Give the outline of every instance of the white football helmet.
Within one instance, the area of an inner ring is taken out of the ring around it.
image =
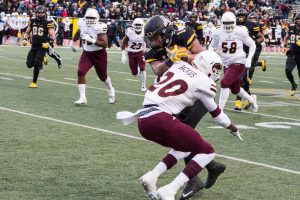
[[[84,15],[85,21],[87,26],[90,27],[96,24],[99,20],[99,15],[97,10],[95,9],[89,8],[86,12],[85,17]]]
[[[27,17],[27,13],[24,12],[22,15],[23,18],[26,18]]]
[[[3,12],[1,12],[0,15],[1,18],[4,18],[5,17],[5,13]]]
[[[230,32],[232,32],[236,26],[236,16],[231,12],[225,12],[222,16],[221,21],[221,25],[224,30],[229,33]]]
[[[144,22],[141,18],[137,18],[133,21],[132,26],[136,32],[142,32],[144,26]]]
[[[219,55],[215,52],[206,50],[207,51],[203,51],[196,55],[193,61],[192,60],[192,65],[206,75],[216,82],[217,81],[220,79],[222,67],[222,61]]]

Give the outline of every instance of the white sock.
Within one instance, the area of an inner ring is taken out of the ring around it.
[[[144,87],[146,86],[146,71],[140,71],[141,84],[143,88]]]
[[[177,192],[177,190],[181,187],[190,180],[189,179],[182,171],[169,185]]]
[[[157,178],[165,172],[167,171],[167,165],[166,167],[165,163],[161,162],[152,170],[154,176],[157,176],[154,178]]]
[[[86,99],[85,90],[86,86],[85,88],[86,84],[78,84],[79,93],[80,95],[80,99]]]
[[[108,89],[109,90],[113,89],[112,88],[112,85],[110,77],[108,76],[106,80],[104,82],[106,86]]]
[[[230,92],[229,88],[221,88],[219,100],[219,105],[220,109],[224,110],[226,104],[229,97],[229,92]]]
[[[247,100],[251,103],[255,102],[254,101],[252,97],[253,96],[251,96],[242,88],[240,88],[240,92],[236,95]]]

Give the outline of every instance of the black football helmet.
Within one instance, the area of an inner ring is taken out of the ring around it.
[[[36,18],[39,20],[41,20],[45,18],[46,16],[46,10],[45,6],[41,5],[37,7],[36,10]]]
[[[144,28],[145,38],[145,40],[147,47],[155,51],[158,51],[163,49],[169,47],[172,41],[172,38],[174,34],[176,29],[175,30],[174,26],[170,20],[166,17],[162,15],[158,15],[150,18],[146,24]]]
[[[193,22],[197,21],[198,16],[197,13],[194,12],[189,15],[189,19],[192,23]]]
[[[249,21],[258,23],[259,19],[259,17],[257,13],[255,12],[251,12],[248,16],[247,20]]]
[[[294,20],[295,25],[300,26],[300,12],[299,12],[295,15]],[[298,21],[298,22],[297,23],[297,21]]]
[[[244,25],[247,19],[248,13],[246,12],[248,11],[242,8],[240,10],[239,8],[236,15],[237,19],[237,25]]]

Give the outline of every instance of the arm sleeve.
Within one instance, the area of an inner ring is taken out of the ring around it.
[[[243,33],[241,33],[241,36],[244,44],[249,47],[249,51],[247,59],[252,59],[253,56],[255,52],[256,48],[255,42],[253,40],[249,35],[248,32],[243,31]]]

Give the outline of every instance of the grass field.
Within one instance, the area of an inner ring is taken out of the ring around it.
[[[135,124],[124,126],[115,119],[116,112],[123,110],[135,111],[142,106],[143,94],[140,90],[139,77],[131,76],[128,66],[121,64],[121,52],[116,50],[109,51],[109,73],[116,91],[116,103],[112,105],[108,103],[108,99],[104,84],[97,80],[96,73],[92,69],[87,76],[87,106],[77,107],[73,103],[79,97],[76,81],[76,67],[81,52],[74,53],[67,49],[56,49],[64,59],[64,67],[58,70],[54,59],[48,58],[49,63],[40,75],[37,89],[26,88],[32,79],[32,70],[26,68],[25,59],[29,48],[0,46],[0,200],[43,200],[47,199],[74,200],[141,200],[146,199],[142,188],[139,184],[138,178],[157,164],[168,149],[142,139]],[[250,111],[237,112],[233,110],[233,96],[231,96],[225,111],[236,124],[240,125],[240,131],[243,135],[244,143],[229,135],[225,129],[220,129],[207,115],[196,128],[204,138],[214,145],[217,155],[216,160],[227,164],[227,170],[218,180],[217,184],[209,190],[202,191],[195,199],[218,200],[300,200],[300,102],[288,95],[290,87],[284,73],[285,55],[262,55],[267,59],[268,67],[266,73],[257,68],[254,79],[253,91],[258,97],[259,112],[254,114]],[[158,182],[158,187],[170,182],[184,168],[181,161],[176,167],[161,177]],[[148,85],[155,79],[148,65]],[[200,175],[204,181],[207,175],[205,170]],[[294,72],[297,82],[299,77]],[[177,197],[181,194],[179,190]]]

